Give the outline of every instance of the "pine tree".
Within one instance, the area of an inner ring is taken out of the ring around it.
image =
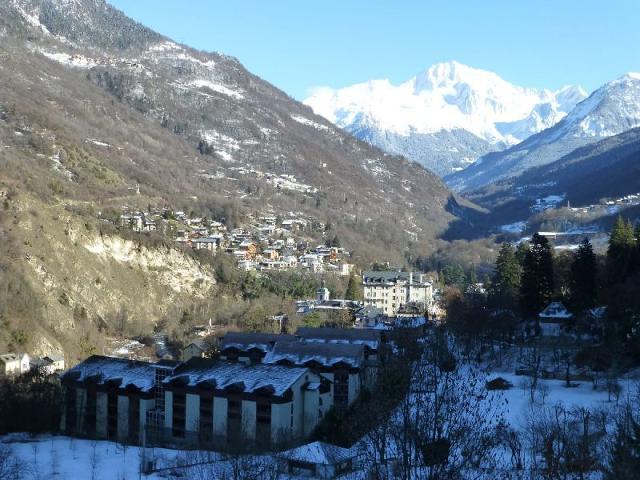
[[[360,285],[356,277],[352,275],[349,279],[345,293],[344,298],[350,300],[358,300],[361,298],[360,291]]]
[[[501,247],[500,251],[496,260],[496,267],[489,291],[491,303],[495,306],[503,308],[514,308],[517,304],[519,293],[521,269],[518,261],[516,257],[516,252],[513,246],[509,243],[504,243]]]
[[[620,215],[616,221],[611,232],[607,254],[607,267],[608,279],[611,284],[615,283],[622,282],[633,272],[633,264],[637,249],[637,243],[631,223],[625,222]]]
[[[536,233],[533,236],[528,250],[525,255],[523,266],[521,285],[521,306],[522,312],[526,315],[533,315],[538,313],[551,301],[554,290],[554,279],[553,256],[551,246],[547,238]]]
[[[515,252],[515,257],[521,268],[524,264],[524,260],[529,249],[529,244],[526,242],[522,242],[518,244],[518,245]]]
[[[578,313],[595,306],[597,291],[597,266],[596,257],[589,239],[585,238],[579,247],[574,257],[570,273],[570,284],[571,288],[570,301],[571,307]]]

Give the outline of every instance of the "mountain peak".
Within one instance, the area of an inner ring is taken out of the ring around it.
[[[413,84],[414,93],[418,94],[423,91],[439,88],[444,88],[461,83],[476,84],[480,81],[489,82],[504,82],[499,76],[491,72],[472,67],[453,60],[435,64],[431,66],[426,70],[418,74],[409,82]]]
[[[567,86],[557,92],[546,89],[539,90],[516,86],[506,81],[494,73],[465,65],[456,61],[437,63],[400,85],[395,85],[387,80],[373,80],[336,90],[325,88],[316,90],[305,101],[316,113],[357,136],[364,132],[359,138],[364,138],[394,153],[404,154],[441,174],[451,173],[451,169],[466,166],[476,158],[475,154],[517,143],[562,119],[586,95],[580,87]],[[417,142],[434,142],[434,135],[442,138],[442,144],[434,147],[448,158],[446,167],[438,164]],[[470,140],[477,148],[470,152],[467,145]],[[424,158],[410,152],[423,152]],[[371,138],[380,138],[382,143],[377,143]],[[389,148],[389,141],[397,146]],[[406,145],[411,151],[399,146]]]

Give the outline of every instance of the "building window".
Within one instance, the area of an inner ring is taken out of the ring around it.
[[[139,440],[140,418],[140,398],[137,396],[130,396],[129,399],[129,407],[128,430],[128,434],[129,438],[132,443],[137,444]]]
[[[271,433],[271,403],[257,403],[256,408],[256,439],[258,446],[267,447],[270,445]]]
[[[242,429],[242,402],[238,399],[228,399],[227,424],[227,441],[232,444],[237,445],[240,441]]]
[[[184,438],[186,426],[186,393],[179,393],[173,392],[173,407],[172,430],[172,436],[180,438]]]
[[[348,372],[342,371],[334,373],[334,403],[337,408],[346,408],[348,405],[349,381],[349,377]]]
[[[107,438],[112,439],[116,439],[118,431],[118,398],[117,391],[109,390],[107,394]]]
[[[200,413],[199,417],[200,421],[199,427],[200,439],[205,442],[213,440],[213,399],[204,396],[200,396]]]
[[[84,429],[85,433],[89,436],[95,436],[96,432],[96,392],[94,388],[89,388],[86,392],[86,407],[85,414]]]
[[[77,394],[75,388],[67,387],[65,390],[65,402],[66,406],[65,419],[65,430],[70,433],[74,433],[76,429],[76,419],[77,413],[76,406]]]

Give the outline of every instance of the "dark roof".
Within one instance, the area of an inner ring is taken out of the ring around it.
[[[372,282],[381,283],[394,282],[398,280],[403,280],[408,281],[410,272],[388,271],[367,271],[363,273],[363,278],[365,282]]]
[[[210,350],[213,346],[211,341],[207,339],[202,338],[199,338],[195,339],[184,348],[187,348],[192,345],[194,345],[199,349],[204,352]]]
[[[298,341],[296,337],[292,335],[267,333],[235,332],[229,332],[223,338],[220,345],[220,349],[223,350],[230,348],[236,348],[242,351],[244,351],[255,348],[265,351],[269,350],[276,342]]]
[[[364,346],[353,344],[317,343],[277,342],[273,348],[265,357],[263,363],[276,363],[286,359],[296,365],[304,365],[308,362],[316,362],[325,366],[331,366],[343,362],[353,367],[357,368],[361,367],[364,360]]]
[[[297,330],[296,335],[307,341],[320,341],[330,343],[360,343],[365,344],[373,348],[377,348],[381,340],[381,334],[380,330],[370,329],[342,328],[320,327],[321,328],[302,327]]]

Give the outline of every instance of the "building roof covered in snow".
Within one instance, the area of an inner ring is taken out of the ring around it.
[[[81,382],[94,383],[98,385],[105,385],[109,384],[118,386],[121,389],[133,388],[143,392],[149,392],[153,388],[155,379],[156,367],[153,363],[95,355],[88,358],[81,363],[66,371],[62,376],[62,382]]]
[[[292,335],[265,333],[235,332],[230,332],[225,335],[220,344],[220,350],[222,351],[233,348],[243,351],[247,351],[253,349],[258,349],[264,352],[268,351],[277,342],[297,341],[296,337]]]
[[[357,329],[349,328],[338,328],[322,327],[318,328],[302,327],[297,330],[296,335],[306,342],[341,343],[362,344],[374,349],[378,349],[381,342],[381,334],[380,330],[361,328]]]
[[[314,464],[333,465],[352,459],[355,456],[351,450],[322,442],[317,441],[312,443],[300,446],[277,454],[277,457],[287,460]]]
[[[539,318],[543,321],[554,321],[568,319],[573,316],[566,308],[561,302],[552,302],[541,312],[539,314]]]
[[[276,365],[232,363],[215,360],[192,358],[177,368],[172,375],[163,380],[165,384],[174,384],[191,387],[206,386],[220,390],[229,390],[250,393],[261,391],[267,392],[279,396],[283,396],[299,378],[310,371],[306,368],[287,367]]]
[[[355,344],[311,343],[284,342],[282,343],[278,342],[263,360],[264,363],[273,364],[285,361],[301,366],[311,362],[317,363],[323,366],[328,367],[341,363],[345,363],[354,368],[358,368],[362,367],[364,360],[364,346]]]

